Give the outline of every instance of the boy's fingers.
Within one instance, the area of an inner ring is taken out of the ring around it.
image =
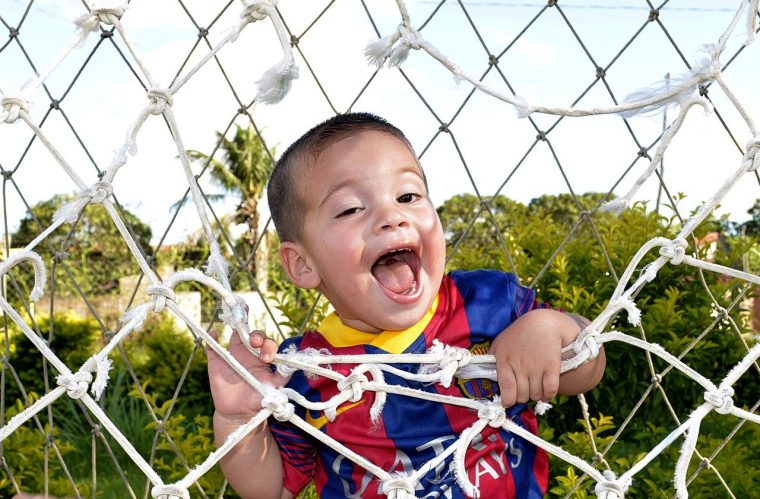
[[[240,338],[240,337],[236,331],[233,331],[233,332],[230,337],[230,340],[228,346],[228,350],[232,350],[234,345],[241,344],[242,342]]]
[[[277,348],[276,343],[271,339],[266,338],[263,342],[260,348],[260,357],[263,362],[270,363],[274,358]]]
[[[213,356],[218,356],[218,355],[214,350],[209,347],[208,342],[204,343],[204,350],[206,354],[208,359],[213,358]],[[209,331],[209,334],[215,342],[217,339],[217,334],[213,331]]]
[[[516,380],[514,372],[510,364],[505,364],[497,371],[498,377],[498,383],[501,394],[502,405],[505,407],[510,407],[516,404]]]
[[[255,330],[250,333],[249,340],[250,347],[259,349],[259,358],[266,363],[270,363],[273,359],[277,349],[277,345],[273,340],[266,337],[262,331]]]
[[[530,400],[530,382],[529,378],[525,375],[516,373],[515,380],[516,378],[516,403],[524,403]]]
[[[249,341],[251,346],[255,348],[260,348],[264,343],[266,338],[263,332],[258,330],[255,330],[250,333]]]
[[[543,398],[540,400],[548,401],[556,396],[558,392],[559,384],[560,369],[559,365],[553,365],[544,373],[543,380]]]
[[[206,346],[205,351],[207,358],[207,362],[210,366],[214,360],[215,359],[219,357],[219,355],[212,349]]]
[[[544,386],[544,377],[541,372],[538,375],[534,376],[529,379],[530,385],[529,387],[530,399],[534,401],[544,400],[545,395]]]

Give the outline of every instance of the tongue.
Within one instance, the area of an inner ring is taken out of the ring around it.
[[[408,263],[402,260],[398,260],[393,262],[385,264],[377,264],[372,268],[372,272],[375,278],[379,281],[381,285],[393,292],[399,294],[405,292],[413,286],[414,280],[414,274]]]

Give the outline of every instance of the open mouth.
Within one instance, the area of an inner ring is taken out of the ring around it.
[[[394,294],[406,296],[414,295],[418,289],[419,256],[410,248],[399,248],[386,253],[379,257],[372,267],[371,271],[376,280],[387,290]]]

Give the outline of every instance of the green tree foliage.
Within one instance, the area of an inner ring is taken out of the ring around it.
[[[569,196],[542,196],[526,206],[500,196],[481,203],[476,196],[464,194],[449,199],[438,210],[447,237],[450,269],[495,268],[517,272],[523,284],[536,288],[539,298],[561,308],[593,319],[603,310],[631,257],[648,240],[657,236],[674,237],[680,226],[678,220],[647,211],[640,203],[618,216],[595,210],[603,196],[595,193],[579,196],[577,201]],[[749,310],[737,305],[721,316],[719,311],[743,296],[744,282],[710,273],[701,274],[687,265],[668,265],[659,271],[657,280],[644,286],[635,299],[642,312],[642,328],[630,326],[623,313],[608,327],[661,345],[669,352],[683,355],[687,364],[717,384],[746,353],[753,340]],[[652,384],[652,378],[665,372],[668,364],[656,357],[650,359],[639,349],[619,343],[606,344],[607,368],[602,383],[586,396],[592,410],[592,432],[598,449],[604,449],[621,423]],[[626,470],[677,426],[674,415],[682,422],[703,400],[703,388],[673,369],[663,376],[660,384],[673,410],[669,409],[657,385],[605,457],[614,471]],[[737,495],[752,495],[751,480],[760,480],[757,446],[751,444],[760,434],[757,425],[748,424],[735,436],[713,463]],[[560,396],[556,407],[542,419],[542,433],[589,461],[594,457],[587,429],[580,427],[580,405]],[[677,452],[677,446],[636,478],[633,491],[646,496],[672,496],[672,478]],[[743,255],[758,246],[751,238],[725,234],[714,244],[696,245],[698,257],[736,268],[741,265]],[[731,417],[710,416],[703,424],[698,450],[709,456],[738,421]],[[760,376],[752,369],[735,386],[734,403],[747,409],[760,398]],[[560,460],[553,461],[552,493],[560,495],[575,489],[579,475]],[[694,496],[715,497],[725,495],[714,472],[702,471],[692,488]],[[712,219],[698,228],[695,237],[701,241],[708,232],[725,225]],[[593,494],[592,482],[587,479],[574,495],[580,497]],[[641,265],[653,260],[659,255],[654,251]],[[689,253],[695,249],[693,238]]]
[[[751,216],[750,220],[740,225],[738,229],[749,235],[760,235],[760,199],[756,199],[755,203],[753,205],[748,211],[747,213]]]
[[[450,199],[439,209],[449,248],[449,269],[489,267],[516,271],[524,284],[534,286],[542,300],[593,319],[602,311],[627,263],[644,242],[655,236],[673,237],[679,228],[678,220],[647,211],[643,205],[636,205],[618,217],[595,210],[601,195],[585,195],[578,198],[545,196],[525,205],[499,196],[482,204],[475,196],[461,195]],[[141,330],[130,335],[112,356],[115,363],[102,406],[144,456],[150,453],[157,424],[147,411],[142,391],[163,429],[156,443],[155,465],[164,476],[180,476],[214,449],[209,417],[212,409],[206,373],[206,359],[188,334],[177,331],[168,318],[149,318]],[[616,472],[628,469],[665,437],[703,401],[703,389],[656,357],[649,358],[640,350],[617,342],[606,344],[607,370],[599,386],[586,395],[591,412],[588,429],[577,401],[558,396],[553,409],[540,419],[539,435],[603,469],[607,463]],[[635,296],[642,313],[642,328],[631,327],[622,313],[609,327],[660,345],[714,382],[719,382],[757,340],[747,305],[729,306],[743,296],[744,282],[708,273],[702,275],[686,265],[667,265]],[[711,413],[703,422],[697,448],[722,475],[703,469],[689,488],[691,497],[709,498],[726,496],[723,479],[737,497],[752,497],[760,480],[760,427],[750,422],[737,428],[738,418]],[[51,347],[74,370],[102,345],[98,326],[92,321],[56,316],[53,321],[38,316],[37,330],[47,339],[52,323]],[[91,431],[76,403],[64,398],[53,405],[58,423],[53,438],[76,477],[88,476]],[[45,435],[29,422],[4,441],[4,457],[25,490],[42,491]],[[271,258],[270,293],[286,318],[282,328],[295,333],[304,325],[312,328],[326,311],[327,301],[321,298],[308,321],[317,293],[293,289]],[[11,328],[6,356],[28,390],[29,401],[7,405],[6,418],[12,416],[46,390],[40,379],[42,357],[20,332]],[[701,258],[736,267],[743,264],[742,256],[757,249],[756,239],[725,233],[721,244],[707,244],[706,233],[724,225],[713,219],[696,230],[696,238],[706,242],[689,246]],[[639,497],[672,497],[672,478],[681,440],[677,441],[636,476],[628,495]],[[552,459],[550,495],[593,498],[593,482],[559,459]],[[734,405],[749,409],[760,397],[760,375],[752,368],[735,386]],[[69,496],[75,493],[54,457],[51,462],[51,494]],[[119,496],[125,489],[112,470],[113,483],[104,484],[110,469],[99,463],[98,494],[104,497]],[[206,493],[217,496],[225,485],[217,467],[200,484]],[[139,470],[126,471],[134,491],[141,491],[145,482]],[[0,472],[0,496],[14,492],[9,477]],[[6,371],[6,400],[13,401],[13,384]],[[90,495],[88,483],[76,481],[80,495]],[[98,463],[111,460],[99,443]],[[135,385],[124,359],[128,359],[140,385]],[[701,462],[695,456],[688,473],[696,471]],[[184,377],[177,401],[173,402],[176,387]],[[624,418],[636,408],[634,418],[624,424]],[[604,453],[604,463],[598,459],[595,449]],[[654,252],[641,265],[657,258]],[[649,395],[639,407],[639,400],[649,391]],[[116,450],[120,462],[128,461]],[[305,497],[315,496],[311,488]]]
[[[204,269],[208,261],[210,250],[204,235],[198,233],[177,244],[171,246],[158,252],[157,257],[159,268],[174,271],[184,270],[189,268]],[[188,291],[196,291],[200,293],[201,299],[201,322],[210,323],[220,309],[219,295],[208,287],[191,281],[180,283],[174,290],[179,292]],[[238,267],[230,273],[230,279],[233,290],[246,289],[248,274]],[[228,249],[229,248],[220,237],[219,242],[223,257],[228,261],[233,261],[234,257]],[[221,234],[222,230],[229,233],[229,227],[223,223],[226,219],[222,218],[223,228],[217,233]]]
[[[247,251],[243,251],[241,255],[248,255],[258,242],[259,211],[258,207],[273,167],[272,159],[274,151],[268,151],[262,141],[257,131],[251,126],[247,128],[236,126],[235,134],[230,140],[221,133],[217,133],[219,148],[222,152],[222,160],[220,161],[199,151],[193,150],[187,151],[189,157],[208,165],[212,180],[227,192],[240,195],[240,201],[236,209],[234,221],[240,224],[246,224],[248,229],[239,242],[245,244]],[[257,262],[255,258],[250,258],[249,269],[253,276],[257,276],[256,266]]]
[[[48,269],[56,268],[56,294],[75,294],[75,281],[86,295],[118,292],[118,278],[140,272],[139,268],[112,220],[102,205],[88,205],[76,224],[63,224],[34,249],[43,257]],[[57,195],[50,199],[39,203],[32,207],[31,212],[21,219],[18,230],[11,235],[13,247],[23,247],[32,241],[52,223],[54,213],[65,204],[73,200],[72,196]],[[144,251],[150,251],[151,228],[123,208],[120,213],[122,219],[130,230],[134,238]],[[31,273],[25,273],[19,279],[27,290],[31,289]],[[56,260],[65,262],[67,270],[58,268]]]

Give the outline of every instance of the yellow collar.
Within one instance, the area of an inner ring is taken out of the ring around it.
[[[437,295],[431,307],[419,321],[407,329],[399,331],[382,331],[378,333],[370,333],[354,329],[342,323],[338,315],[334,312],[325,317],[317,329],[329,343],[335,347],[347,347],[366,344],[374,346],[390,353],[403,353],[418,337],[430,322],[438,307],[439,299]]]

